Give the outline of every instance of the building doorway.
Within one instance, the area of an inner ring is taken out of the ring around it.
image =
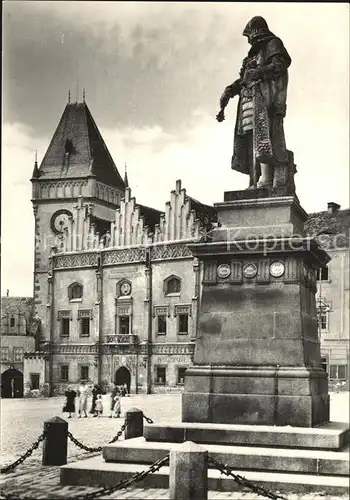
[[[31,373],[30,375],[31,385],[31,389],[34,390],[39,390],[40,384],[40,374],[36,373]]]
[[[1,374],[1,398],[23,398],[23,374],[19,371],[13,368],[9,368]]]
[[[130,394],[131,377],[130,372],[127,368],[123,366],[118,369],[115,374],[115,381],[114,379],[115,384],[119,386],[123,386],[125,384],[127,385],[128,393]]]

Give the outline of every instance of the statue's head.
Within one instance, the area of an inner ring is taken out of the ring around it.
[[[259,16],[255,16],[248,22],[243,32],[243,36],[247,36],[248,42],[252,45],[257,41],[271,35],[272,34],[269,29],[266,21],[263,17]]]

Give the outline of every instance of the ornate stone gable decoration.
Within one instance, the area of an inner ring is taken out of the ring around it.
[[[110,246],[114,247],[123,246],[144,245],[150,242],[149,228],[145,224],[145,220],[141,213],[141,208],[136,203],[135,197],[131,197],[131,189],[126,187],[124,199],[120,202],[120,208],[116,210],[115,221],[111,223],[111,235]]]
[[[170,200],[166,204],[164,214],[160,216],[159,224],[155,228],[153,240],[154,243],[169,241],[186,240],[192,240],[199,239],[203,234],[211,228],[211,223],[215,217],[214,211],[210,207],[200,203],[187,195],[185,189],[181,187],[181,180],[177,180],[175,190],[172,191]]]

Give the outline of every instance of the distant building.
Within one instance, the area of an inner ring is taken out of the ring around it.
[[[62,393],[68,385],[77,385],[83,380],[99,384],[106,389],[111,382],[126,383],[133,392],[157,392],[182,390],[185,370],[192,364],[201,293],[202,269],[188,248],[187,243],[199,241],[216,225],[216,209],[191,198],[178,180],[162,212],[140,204],[132,197],[128,179],[120,176],[85,102],[67,104],[56,131],[40,166],[35,162],[32,178],[32,199],[35,223],[34,304],[38,344],[24,354],[24,382],[26,387],[33,387],[34,374],[50,386],[50,394]],[[320,332],[324,364],[334,382],[348,380],[349,288],[349,240],[348,236],[343,241],[341,237],[328,249],[333,258],[328,267],[328,279],[319,280]],[[311,214],[306,227],[308,233],[322,239],[322,231],[332,228],[332,235],[345,233],[349,218],[349,210],[340,211],[339,207],[333,211]]]
[[[333,202],[329,202],[327,211],[310,214],[306,226],[307,232],[315,237],[332,258],[326,268],[321,269],[317,274],[318,291],[316,298],[321,346],[321,351],[323,366],[328,371],[331,389],[343,387],[348,387],[349,373],[349,337],[350,325],[349,321],[350,299],[350,210],[340,210],[340,206]]]
[[[37,332],[36,323],[34,319],[34,299],[26,297],[10,297],[8,296],[1,298],[1,397],[5,398],[16,397],[22,397],[24,389],[23,381],[24,369],[24,353],[30,351],[35,351],[35,339]],[[40,383],[45,383],[33,372],[30,376],[31,383],[33,387],[39,389]]]

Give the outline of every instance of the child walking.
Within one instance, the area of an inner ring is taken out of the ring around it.
[[[118,392],[114,397],[114,405],[111,413],[110,418],[115,417],[117,418],[121,416],[121,409],[120,396]]]
[[[95,416],[99,417],[103,412],[103,408],[102,395],[100,394],[98,394],[96,398],[95,407]]]

